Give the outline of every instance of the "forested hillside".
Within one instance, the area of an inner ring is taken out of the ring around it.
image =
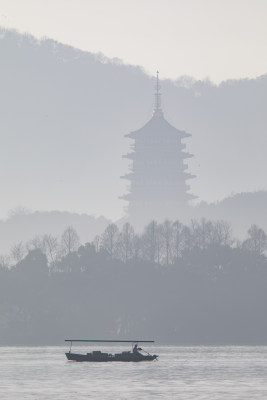
[[[266,258],[267,240],[265,232],[254,224],[248,231],[247,237],[243,242],[234,241],[231,232],[231,226],[223,221],[194,220],[190,225],[184,225],[178,221],[166,221],[160,225],[153,221],[140,234],[136,234],[132,226],[127,223],[120,229],[112,223],[93,242],[80,245],[78,234],[72,227],[68,227],[59,238],[48,235],[41,236],[24,245],[13,248],[13,266],[8,267],[3,264],[0,270],[0,344],[61,344],[66,337],[128,338],[133,336],[153,338],[162,343],[197,344],[267,344],[267,262]]]

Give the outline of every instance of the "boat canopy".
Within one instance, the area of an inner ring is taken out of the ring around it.
[[[154,343],[154,340],[97,340],[79,339],[65,339],[65,342],[105,342],[122,343]]]

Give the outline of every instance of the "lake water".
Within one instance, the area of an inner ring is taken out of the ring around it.
[[[0,347],[0,400],[44,400],[48,399],[59,400],[73,399],[78,400],[90,399],[113,400],[174,399],[179,400],[194,399],[228,400],[232,399],[245,400],[267,399],[267,347],[190,347],[150,346],[145,348],[153,354],[159,354],[159,361],[136,363],[82,363],[68,362],[63,352],[68,351],[68,347]],[[80,347],[75,349],[87,353],[88,348]],[[109,349],[111,353],[119,348]],[[121,346],[120,351],[128,349]],[[102,352],[106,350],[105,346],[101,348]]]

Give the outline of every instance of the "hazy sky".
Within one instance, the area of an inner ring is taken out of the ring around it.
[[[267,23],[267,0],[0,0],[0,25],[32,33],[38,37],[48,36],[60,41],[91,52],[101,52],[109,57],[117,57],[130,64],[141,65],[149,72],[154,74],[155,70],[159,69],[162,77],[176,78],[182,75],[190,75],[199,79],[208,78],[217,83],[228,78],[254,77],[267,73]]]

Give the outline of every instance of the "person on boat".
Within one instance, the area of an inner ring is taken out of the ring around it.
[[[140,354],[139,351],[139,350],[143,350],[140,348],[138,348],[138,344],[135,344],[134,348],[133,349],[133,353],[136,354]]]

